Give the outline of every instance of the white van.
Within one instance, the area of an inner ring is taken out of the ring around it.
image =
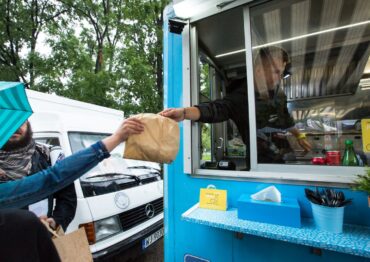
[[[67,231],[72,231],[81,227],[85,227],[93,256],[95,260],[104,259],[122,251],[126,248],[140,243],[143,250],[163,236],[163,182],[160,167],[157,163],[122,159],[123,144],[110,153],[113,155],[75,181],[75,185],[78,203],[75,218],[69,226]],[[67,156],[90,145],[114,132],[123,119],[123,112],[103,107],[77,101],[53,95],[27,90],[27,94],[34,113],[30,118],[35,140],[39,142],[62,147],[63,152]]]

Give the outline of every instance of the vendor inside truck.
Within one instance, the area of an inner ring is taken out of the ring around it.
[[[254,85],[256,101],[258,160],[262,163],[283,163],[287,156],[291,151],[290,146],[285,137],[278,134],[279,133],[288,131],[296,137],[299,144],[304,151],[311,151],[311,144],[306,140],[306,136],[300,132],[295,128],[295,124],[286,107],[286,96],[278,86],[282,78],[290,76],[288,71],[289,63],[289,57],[285,50],[277,47],[266,47],[258,50],[254,62],[255,67],[254,74]],[[225,97],[209,102],[205,102],[195,106],[177,109],[171,108],[160,112],[164,116],[169,117],[177,121],[182,121],[186,119],[206,123],[216,123],[226,121],[230,119],[234,121],[245,145],[249,145],[249,129],[248,106],[247,82],[246,77],[232,81],[227,88],[227,93]]]

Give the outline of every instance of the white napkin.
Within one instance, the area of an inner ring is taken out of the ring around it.
[[[281,193],[279,192],[275,186],[270,186],[252,195],[251,196],[252,199],[257,200],[275,202],[281,202]]]

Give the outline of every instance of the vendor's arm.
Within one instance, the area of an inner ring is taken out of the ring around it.
[[[290,129],[289,128],[289,132],[296,137],[298,143],[306,152],[311,151],[312,147],[310,143],[308,141],[305,134],[300,132],[299,131],[297,128],[294,127]]]
[[[200,116],[200,110],[196,107],[187,107],[183,108],[170,108],[166,109],[159,113],[161,115],[172,119],[178,122],[180,122],[186,119],[195,121],[199,120]]]
[[[159,113],[161,116],[168,117],[178,122],[182,121],[186,119],[206,123],[217,123],[225,121],[233,118],[233,116],[241,112],[245,112],[243,107],[246,106],[246,90],[240,88],[235,91],[225,96],[224,98],[215,100],[210,102],[202,103],[198,105],[192,107],[178,108],[170,108],[166,109]]]
[[[123,122],[114,134],[96,143],[91,146],[72,155],[64,159],[57,163],[52,167],[32,175],[19,180],[4,183],[0,184],[0,209],[5,208],[18,208],[23,207],[41,200],[55,192],[65,187],[95,166],[104,159],[110,156],[109,152],[122,142],[126,140],[131,135],[141,133],[144,128],[142,123],[138,119],[130,118]]]

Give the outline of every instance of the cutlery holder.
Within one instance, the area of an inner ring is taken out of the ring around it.
[[[343,225],[344,207],[329,207],[315,204],[311,202],[312,212],[315,224],[318,229],[335,233],[342,233]]]

